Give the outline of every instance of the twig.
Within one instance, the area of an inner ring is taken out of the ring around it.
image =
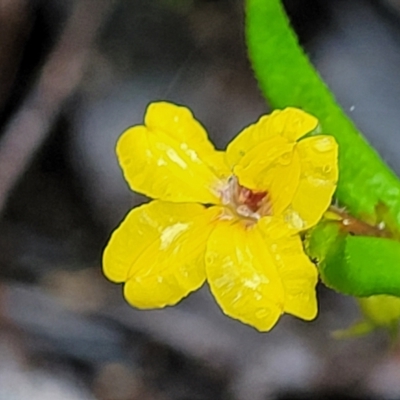
[[[72,12],[58,43],[45,64],[37,82],[22,104],[20,109],[13,117],[8,125],[0,143],[0,213],[2,213],[10,192],[28,167],[34,155],[44,142],[64,102],[76,89],[81,79],[97,33],[109,8],[115,2],[108,0],[77,0]]]
[[[18,65],[20,61],[24,44],[31,28],[28,9],[29,5],[27,0],[0,0],[0,94],[0,111],[6,102],[15,77]]]

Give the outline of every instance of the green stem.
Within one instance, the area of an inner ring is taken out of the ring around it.
[[[333,96],[313,67],[299,45],[296,36],[291,28],[287,17],[280,0],[246,0],[246,26],[247,44],[251,62],[263,94],[274,108],[283,108],[289,106],[299,107],[314,115],[319,119],[323,132],[333,135],[339,143],[340,153],[339,159],[340,177],[336,196],[341,204],[346,206],[353,215],[377,221],[377,208],[384,208],[387,217],[400,231],[400,182],[394,174],[384,163],[376,152],[364,139],[355,126],[338,105]]]

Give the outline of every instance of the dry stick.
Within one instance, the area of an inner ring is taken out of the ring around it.
[[[29,14],[28,9],[29,5],[27,0],[0,0],[0,94],[0,110],[6,102],[16,74],[17,68],[21,58],[23,48],[32,25],[29,20]]]
[[[35,153],[44,142],[64,102],[76,89],[82,77],[97,32],[110,6],[114,2],[109,0],[78,0],[56,47],[50,55],[37,82],[7,126],[0,144],[0,213],[3,212],[9,194],[29,165]]]

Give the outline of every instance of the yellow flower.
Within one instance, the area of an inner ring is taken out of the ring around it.
[[[103,269],[107,278],[117,283],[124,282],[124,297],[132,305],[141,309],[159,308],[175,304],[208,281],[211,291],[224,313],[262,331],[269,331],[284,312],[307,320],[313,319],[317,312],[315,286],[317,282],[317,269],[304,253],[299,233],[317,223],[331,202],[338,176],[337,159],[337,145],[333,137],[320,135],[298,140],[317,127],[318,121],[314,117],[294,108],[276,111],[243,130],[228,146],[226,152],[217,151],[208,139],[206,131],[187,108],[164,102],[151,103],[146,112],[144,125],[131,127],[123,133],[117,144],[117,153],[125,178],[132,189],[157,200],[131,210],[119,227],[114,231],[104,252]]]

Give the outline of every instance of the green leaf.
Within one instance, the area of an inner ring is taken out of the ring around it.
[[[306,249],[311,258],[317,262],[321,277],[325,285],[341,293],[359,297],[365,297],[382,294],[391,295],[400,297],[400,243],[391,239],[363,236],[353,236],[343,231],[338,223],[330,221],[326,221],[321,223],[310,232],[306,240]]]
[[[264,96],[274,108],[283,108],[289,106],[299,107],[314,115],[319,119],[323,132],[333,135],[339,143],[339,165],[340,171],[337,195],[340,203],[346,206],[348,211],[355,216],[361,217],[373,223],[377,222],[376,208],[382,204],[387,210],[389,219],[393,221],[397,230],[400,230],[400,182],[390,169],[386,166],[376,152],[363,138],[352,122],[339,107],[331,93],[314,69],[299,45],[296,36],[291,28],[280,0],[246,0],[246,32],[248,51],[253,68]]]

